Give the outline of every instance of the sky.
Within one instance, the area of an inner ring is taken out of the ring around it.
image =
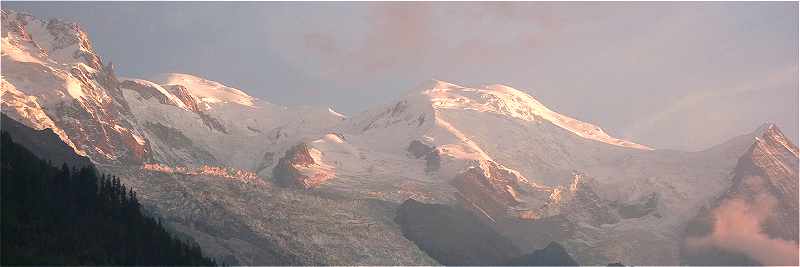
[[[526,92],[557,112],[601,126],[609,134],[657,148],[697,151],[752,131],[764,122],[774,122],[796,142],[798,131],[798,3],[794,2],[615,2],[597,3],[575,2],[431,2],[425,3],[327,2],[3,2],[3,8],[29,12],[38,17],[63,19],[79,23],[88,33],[104,62],[113,62],[119,76],[145,78],[168,72],[188,73],[236,87],[260,99],[284,106],[310,105],[329,106],[342,113],[353,114],[378,105],[389,104],[428,79],[436,79],[462,85],[505,84]]]

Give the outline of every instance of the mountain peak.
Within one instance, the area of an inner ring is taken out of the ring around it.
[[[520,91],[512,87],[502,84],[492,84],[483,86],[483,87],[488,90],[492,90],[502,92],[513,93],[520,92]]]
[[[702,212],[697,219],[690,222],[688,229],[695,229],[690,232],[687,244],[690,244],[687,265],[731,265],[730,257],[731,253],[747,256],[753,264],[797,266],[798,216],[798,162],[797,147],[786,139],[777,126],[768,122],[758,129],[764,131],[756,134],[755,141],[747,152],[740,157],[733,171],[732,183],[707,211]],[[772,253],[764,254],[762,248],[735,242],[749,242],[753,240],[770,240],[767,250],[776,250]],[[721,256],[703,253],[708,248],[718,249],[723,252]]]
[[[221,83],[193,75],[181,73],[163,73],[155,76],[152,80],[161,85],[180,85],[185,87],[196,97],[202,101],[210,104],[225,103],[234,103],[250,107],[254,106],[257,99],[249,95],[238,89],[227,86]]]
[[[101,70],[103,66],[90,41],[87,33],[76,23],[57,19],[43,20],[24,12],[2,9],[2,23],[4,30],[4,39],[9,38],[8,43],[4,43],[4,47],[10,45],[32,54],[39,58],[36,62],[41,62],[41,58],[48,58],[61,64],[76,64],[83,63],[96,70]]]
[[[328,112],[332,115],[336,117],[337,117],[344,119],[348,117],[336,111],[331,107],[328,107]]]
[[[778,126],[773,123],[766,123],[759,128],[760,135],[756,137],[756,143],[764,143],[771,146],[776,147],[783,147],[791,153],[796,157],[798,156],[798,149],[795,145],[790,142],[778,127]]]
[[[749,134],[755,137],[763,135],[768,130],[772,128],[776,128],[778,126],[771,122],[764,122],[757,127]]]
[[[772,123],[765,123],[766,126],[763,131],[762,136],[772,136],[777,138],[786,139],[785,135],[782,132],[776,124]]]
[[[493,113],[525,121],[536,122],[548,121],[583,138],[590,139],[617,146],[646,150],[651,150],[651,148],[625,140],[614,138],[605,133],[600,127],[560,114],[550,109],[527,93],[509,86],[497,84],[470,88],[432,79],[422,87],[427,89],[422,91],[421,95],[426,96],[435,110],[468,110],[487,113]]]
[[[463,88],[463,86],[458,85],[448,82],[436,79],[429,79],[422,82],[417,86],[416,85],[416,90],[413,90],[414,93],[421,92],[426,92],[435,91],[446,90],[454,88]]]

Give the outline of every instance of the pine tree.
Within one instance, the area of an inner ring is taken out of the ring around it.
[[[0,181],[2,186],[2,257],[0,261],[1,265],[198,265],[203,266],[216,265],[213,259],[204,257],[199,247],[183,243],[180,239],[174,237],[165,229],[160,221],[144,215],[134,190],[123,185],[117,177],[100,174],[91,166],[79,169],[71,168],[65,164],[58,168],[52,166],[46,161],[39,159],[26,149],[16,144],[7,133],[2,132]]]

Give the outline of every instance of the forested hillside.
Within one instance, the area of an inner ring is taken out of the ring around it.
[[[200,248],[195,245],[189,245],[167,232],[160,222],[143,214],[135,192],[121,184],[118,178],[99,174],[90,166],[77,169],[66,165],[56,168],[13,141],[8,133],[2,132],[2,171],[0,177],[2,184],[2,265],[216,265],[214,260],[203,256]]]

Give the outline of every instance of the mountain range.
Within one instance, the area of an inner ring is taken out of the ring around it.
[[[743,260],[725,263],[797,264],[798,149],[772,124],[764,124],[754,131],[702,151],[692,152],[656,149],[608,135],[599,127],[553,111],[527,93],[504,85],[463,86],[436,80],[425,81],[394,101],[347,117],[329,108],[279,106],[212,80],[187,74],[170,73],[144,79],[117,77],[114,65],[104,63],[79,25],[58,20],[42,20],[28,14],[2,10],[2,97],[3,129],[18,122],[31,130],[45,130],[105,172],[115,174],[137,191],[144,207],[167,221],[175,230],[192,237],[206,252],[228,264],[265,265],[428,265],[454,262],[433,251],[449,251],[460,242],[428,240],[450,235],[422,235],[407,228],[407,224],[437,230],[442,222],[423,215],[426,209],[409,211],[408,200],[465,212],[493,240],[510,248],[485,259],[456,263],[470,265],[516,262],[542,249],[567,253],[580,264],[603,265],[612,262],[639,265],[675,265],[688,262],[716,264],[732,258]],[[751,207],[766,207],[749,226],[753,236],[730,235],[724,227],[741,227],[721,221],[750,211]],[[754,240],[776,246],[779,256],[768,256],[751,246],[735,244]],[[28,149],[47,151],[42,145]]]

